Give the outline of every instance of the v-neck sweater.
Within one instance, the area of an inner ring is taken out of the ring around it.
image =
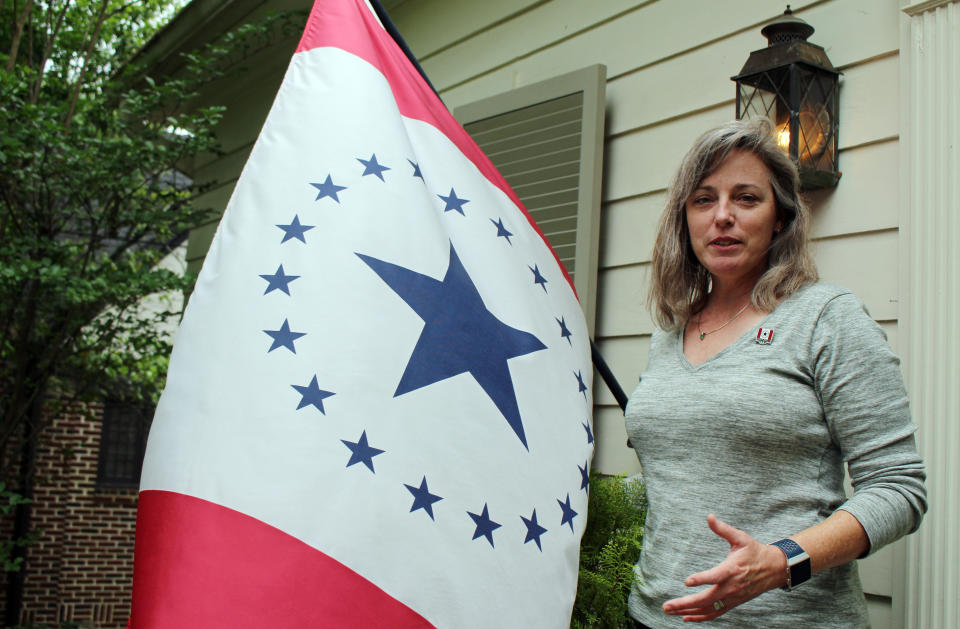
[[[663,602],[703,589],[684,587],[684,578],[719,564],[729,552],[729,544],[709,530],[706,519],[709,513],[767,544],[815,525],[840,508],[850,513],[865,527],[872,552],[918,527],[926,506],[923,463],[918,455],[899,361],[887,344],[885,335],[856,297],[845,288],[819,283],[800,289],[729,346],[694,367],[683,354],[682,332],[653,332],[647,368],[626,409],[626,430],[641,462],[649,502],[644,543],[629,604],[631,615],[654,628],[685,626],[679,618],[663,614]],[[711,626],[758,627],[868,627],[866,608],[855,562],[814,574],[809,582],[790,592],[771,590],[712,621]],[[855,493],[845,497],[843,464],[847,463]]]

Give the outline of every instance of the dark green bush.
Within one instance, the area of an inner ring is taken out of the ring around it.
[[[581,544],[578,588],[571,624],[571,629],[625,629],[634,626],[627,613],[627,598],[635,579],[634,566],[638,559],[642,545],[646,506],[645,486],[638,477],[626,478],[622,476],[606,477],[591,473],[588,515],[588,522]]]

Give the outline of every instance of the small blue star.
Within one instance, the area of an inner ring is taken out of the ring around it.
[[[591,445],[594,441],[593,433],[589,423],[582,423],[582,424],[587,434],[587,443]]]
[[[462,215],[465,215],[462,206],[470,201],[469,200],[458,198],[453,188],[452,187],[449,196],[437,195],[440,198],[445,201],[444,213],[453,210],[458,212]]]
[[[578,392],[582,393],[586,400],[586,394],[587,388],[584,384],[581,371],[578,370],[578,372],[574,374],[578,382]]]
[[[301,396],[301,400],[298,405],[296,411],[308,406],[313,406],[323,414],[326,414],[323,405],[323,400],[334,395],[334,392],[325,391],[320,389],[318,383],[317,377],[315,374],[307,386],[295,385],[291,385]]]
[[[274,290],[279,290],[290,296],[289,283],[301,276],[293,275],[285,275],[282,264],[278,268],[275,274],[271,275],[260,274],[260,277],[268,281],[268,285],[263,295],[265,295]]]
[[[419,509],[424,509],[433,521],[433,503],[438,502],[444,499],[435,494],[431,494],[429,489],[427,489],[427,478],[425,475],[420,483],[420,487],[415,487],[412,485],[402,484],[413,496],[413,504],[410,508],[410,514]]]
[[[547,530],[538,523],[537,520],[536,510],[534,509],[530,519],[520,516],[527,529],[524,544],[534,540],[538,548],[542,553],[542,547],[540,538]]]
[[[497,227],[497,237],[504,237],[508,243],[512,245],[510,238],[513,234],[504,227],[502,220],[502,218],[498,218],[498,221],[494,221],[491,217],[490,221]]]
[[[414,170],[412,176],[421,178],[422,181],[424,179],[419,166],[418,163],[412,161],[412,160],[408,159],[408,162],[412,165]]]
[[[314,228],[316,226],[310,225],[301,225],[297,214],[292,221],[289,225],[276,224],[276,226],[282,229],[285,233],[281,243],[282,244],[291,239],[297,239],[306,244],[304,233],[309,230]]]
[[[571,508],[570,497],[568,492],[565,502],[557,499],[557,501],[563,512],[561,523],[561,527],[564,524],[569,524],[572,533],[574,529],[573,524],[573,519],[579,514]]]
[[[390,168],[379,164],[374,153],[368,161],[357,157],[357,161],[361,162],[365,167],[362,176],[374,175],[384,182],[383,171],[390,170]]]
[[[589,461],[585,461],[585,465],[582,467],[578,465],[581,475],[581,484],[580,488],[584,490],[588,490],[589,486]]]
[[[547,291],[546,286],[547,280],[543,277],[538,268],[538,264],[533,267],[528,267],[534,275],[534,284],[540,284],[546,294]]]
[[[289,324],[286,318],[279,330],[262,330],[274,339],[268,353],[280,347],[285,347],[295,354],[296,352],[294,345],[294,341],[301,337],[306,335],[306,333],[294,332],[290,330]]]
[[[414,497],[414,502],[410,509],[411,513],[419,509],[423,509],[429,516],[434,521],[433,504],[443,499],[438,495],[430,493],[427,484],[426,479],[424,475],[419,488],[404,484],[407,489]]]
[[[485,537],[491,546],[494,547],[492,532],[502,525],[491,520],[489,516],[487,503],[485,503],[482,513],[478,515],[468,511],[468,515],[472,518],[476,526],[472,539],[475,540],[481,536]]]
[[[328,175],[323,183],[310,183],[310,185],[316,188],[319,192],[315,200],[319,200],[325,197],[329,197],[339,203],[338,192],[347,188],[343,186],[338,186],[334,184],[330,175]]]
[[[560,332],[561,337],[567,339],[569,344],[572,345],[572,341],[571,338],[572,334],[569,330],[565,324],[565,317],[561,317],[560,319],[555,319],[560,326],[561,331]]]
[[[357,442],[350,442],[344,439],[340,441],[351,450],[351,456],[345,467],[349,467],[357,463],[363,463],[370,471],[375,473],[373,462],[373,457],[383,453],[385,450],[374,448],[369,446],[366,434],[364,429],[360,438]]]

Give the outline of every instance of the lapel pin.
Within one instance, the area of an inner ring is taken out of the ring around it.
[[[758,331],[755,342],[760,345],[771,345],[774,337],[774,330],[770,328],[764,328],[760,327]]]

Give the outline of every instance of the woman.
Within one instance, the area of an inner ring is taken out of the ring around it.
[[[737,627],[867,627],[866,607],[854,561],[917,528],[926,509],[923,465],[917,453],[899,362],[887,346],[883,332],[849,290],[817,282],[817,272],[807,250],[807,213],[798,195],[798,176],[792,161],[774,144],[767,123],[735,121],[702,135],[684,159],[671,188],[654,247],[650,307],[658,328],[652,336],[648,367],[626,410],[626,429],[643,468],[648,495],[645,541],[628,607],[640,627],[680,627],[682,621],[713,621],[713,625]],[[843,463],[847,463],[855,494],[845,499]]]

